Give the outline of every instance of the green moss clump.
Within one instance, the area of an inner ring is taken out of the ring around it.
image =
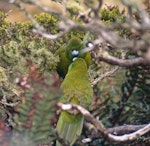
[[[118,7],[114,7],[111,9],[107,9],[105,8],[101,10],[101,13],[100,11],[102,21],[107,22],[107,23],[114,22],[119,21],[117,22],[121,21],[119,22],[125,22],[126,18],[125,15],[123,15],[120,11]]]
[[[46,13],[42,13],[39,15],[35,15],[35,18],[37,21],[38,22],[42,25],[44,26],[44,28],[48,31],[46,32],[54,34],[58,33],[59,29],[58,31],[58,23],[60,19],[59,16],[52,14],[51,15]]]

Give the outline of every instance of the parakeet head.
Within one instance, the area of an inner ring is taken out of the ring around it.
[[[88,68],[91,64],[91,57],[90,52],[83,52],[84,48],[89,47],[91,46],[86,46],[84,42],[81,39],[77,38],[72,38],[68,43],[67,41],[67,45],[61,47],[57,50],[55,54],[58,55],[59,55],[60,59],[59,63],[58,61],[57,70],[58,73],[63,79],[67,73],[69,65],[76,59],[79,58],[83,58],[85,61],[87,65]]]
[[[66,52],[67,54],[67,56],[72,62],[74,58],[84,58],[86,54],[84,53],[85,54],[81,53],[81,50],[85,48],[85,46],[82,41],[81,39],[77,38],[72,38],[69,42],[67,46]]]

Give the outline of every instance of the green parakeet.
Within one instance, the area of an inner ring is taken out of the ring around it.
[[[63,95],[61,98],[61,102],[64,103],[72,103],[83,106],[84,107],[88,109],[91,103],[93,94],[93,90],[90,83],[88,73],[88,69],[87,64],[84,59],[80,58],[77,58],[74,62],[70,64],[68,71],[60,87],[62,91]],[[57,131],[60,137],[66,141],[72,146],[77,139],[81,134],[83,126],[84,116],[79,113],[70,113],[66,111],[62,111],[59,118],[56,128]],[[60,146],[61,145],[58,141],[56,145],[56,146]]]
[[[58,55],[60,59],[60,60],[57,65],[57,71],[60,77],[61,76],[63,79],[67,73],[69,65],[73,62],[73,58],[77,57],[82,58],[86,61],[88,67],[91,63],[91,57],[89,52],[87,53],[81,53],[81,50],[85,48],[85,44],[83,43],[81,39],[77,38],[72,38],[68,43],[66,46],[63,46],[58,49],[55,53],[55,55]]]

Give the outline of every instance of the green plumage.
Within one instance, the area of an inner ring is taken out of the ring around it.
[[[82,39],[76,38],[72,38],[68,43],[66,46],[63,46],[58,49],[55,53],[55,55],[58,55],[60,59],[59,63],[58,61],[57,70],[58,73],[63,79],[67,73],[69,65],[73,62],[73,58],[72,51],[74,50],[78,50],[79,52],[78,56],[76,57],[83,58],[85,60],[88,66],[91,64],[91,57],[89,52],[87,53],[81,53],[81,50],[85,48],[85,44],[82,44],[84,43],[80,40]]]
[[[64,103],[72,103],[80,105],[88,109],[91,103],[93,94],[93,90],[90,84],[90,82],[88,76],[88,70],[87,65],[84,59],[80,58],[77,58],[69,67],[68,72],[65,77],[60,87],[63,93],[63,95],[61,98],[61,102]],[[74,113],[70,113],[65,111],[63,111],[60,116],[58,121],[56,129],[57,129],[59,136],[70,144],[70,146],[74,144],[74,143],[81,134],[82,131],[84,118],[83,115]],[[57,146],[61,145],[59,144],[61,143],[57,142]]]

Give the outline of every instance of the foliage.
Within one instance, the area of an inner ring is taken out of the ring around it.
[[[97,34],[87,32],[87,30],[77,29],[73,29],[66,33],[61,37],[55,40],[48,40],[37,35],[36,35],[31,31],[34,26],[31,22],[25,23],[12,23],[6,20],[6,14],[0,11],[0,83],[0,100],[5,101],[10,104],[14,104],[14,106],[6,105],[4,103],[0,103],[0,111],[1,123],[3,146],[4,141],[13,145],[36,145],[43,144],[52,145],[57,137],[54,129],[57,118],[56,113],[56,107],[57,97],[60,96],[58,87],[59,83],[59,80],[57,76],[53,71],[55,70],[59,57],[54,55],[55,51],[61,46],[68,42],[70,38],[75,36],[84,40],[86,35],[86,41],[97,39]],[[94,98],[90,112],[96,117],[98,117],[106,127],[112,127],[116,125],[131,124],[144,124],[149,122],[150,112],[150,80],[150,73],[149,66],[136,66],[129,68],[120,68],[116,74],[114,74],[112,78],[106,78],[94,87]],[[56,34],[63,31],[59,27],[62,21],[62,17],[54,14],[43,13],[35,16],[36,21],[45,28],[46,32],[52,34]],[[108,7],[100,10],[101,22],[108,25],[118,23],[123,25],[126,21],[126,17],[123,12],[119,11],[118,7]],[[96,59],[99,54],[100,46],[97,51],[96,49],[92,52],[93,58],[93,63],[89,71],[91,76],[91,81],[92,81],[99,76],[101,76],[106,72],[114,68],[114,66],[98,60]],[[127,28],[116,27],[115,33],[123,38],[128,38],[141,39],[139,35],[136,35]],[[66,9],[69,14],[69,18],[81,24],[85,21],[81,18],[83,17],[78,17],[77,9],[72,10],[72,5]],[[118,145],[118,143],[110,143],[102,137],[91,140],[90,145]],[[112,56],[121,57],[122,51],[112,46],[107,46],[107,50]],[[130,144],[134,145],[138,143],[146,144],[149,143],[149,136],[143,137],[137,141]],[[129,58],[131,53],[136,58],[138,53],[129,48],[127,49],[125,58]],[[91,134],[85,127],[81,138],[85,138],[91,135]],[[94,19],[93,14],[89,14],[89,17]],[[7,141],[6,139],[6,135],[9,135]],[[81,143],[77,141],[77,146]],[[9,126],[6,129],[5,125]],[[78,7],[77,2],[75,5]]]
[[[150,87],[150,76],[149,72],[150,72],[149,68],[145,67],[137,67],[127,70],[127,73],[126,78],[132,81],[128,81],[128,85],[127,83],[123,84],[123,87],[127,89],[125,90],[123,90],[123,94],[122,99],[127,101],[127,93],[131,94],[132,95],[129,99],[129,101],[127,104],[128,107],[129,105],[129,109],[126,110],[126,113],[125,113],[123,118],[126,118],[127,122],[129,123],[133,123],[140,124],[144,122],[147,123],[149,122],[149,118],[148,117],[150,113],[149,105],[150,103],[149,96],[150,90],[149,85]],[[128,114],[129,110],[132,116],[127,118],[127,114]],[[132,89],[132,94],[130,93],[131,91]],[[125,94],[126,92],[126,96]]]
[[[121,13],[118,7],[110,7],[112,6],[108,7],[106,10],[106,8],[102,9],[100,13],[101,13],[101,15],[102,19],[101,17],[102,21],[104,21],[106,23],[114,22],[118,21],[125,22],[126,17],[125,16],[124,14],[123,16],[123,12]],[[109,7],[109,11],[108,9]]]
[[[56,109],[55,110],[56,104],[57,99],[59,95],[59,94],[57,86],[57,80],[54,80],[56,75],[54,74],[48,77],[44,76],[44,77],[39,73],[37,68],[32,64],[30,64],[29,76],[26,76],[18,78],[17,84],[24,90],[24,93],[22,97],[22,104],[20,104],[17,108],[17,112],[14,117],[14,120],[17,124],[14,129],[13,135],[11,139],[11,144],[15,146],[18,145],[22,145],[22,140],[24,144],[24,146],[30,145],[34,145],[47,144],[51,145],[56,136],[55,134],[54,127],[55,117],[54,117]],[[26,84],[22,83],[26,82]]]
[[[57,32],[59,31],[58,28],[59,17],[58,16],[51,14],[53,15],[45,14],[47,13],[42,13],[39,15],[35,15],[36,20],[41,24],[45,27],[43,28],[46,28],[46,31],[53,34],[59,33]]]
[[[5,103],[0,105],[2,110],[1,115],[4,119],[5,124],[15,129],[13,135],[11,142],[19,146],[24,140],[24,145],[30,145],[30,141],[33,145],[36,143],[41,142],[45,142],[50,143],[52,137],[50,136],[52,129],[50,127],[50,123],[55,112],[54,104],[56,100],[54,100],[58,94],[58,90],[56,93],[57,87],[54,88],[54,77],[46,77],[48,72],[50,72],[55,68],[58,58],[54,57],[53,53],[55,49],[55,42],[45,40],[39,37],[32,34],[31,30],[33,26],[31,23],[24,23],[26,24],[17,23],[13,24],[5,20],[5,13],[1,12],[1,19],[0,34],[4,37],[1,37],[0,56],[1,67],[0,68],[0,86],[1,90],[0,95],[1,101],[5,100],[11,104],[22,101],[15,109],[9,105],[5,107]],[[19,85],[19,87],[15,83],[17,79],[23,79]],[[22,92],[24,92],[24,95],[21,99],[19,98]],[[32,86],[29,90],[28,86]],[[42,73],[44,75],[37,75]],[[38,79],[39,77],[44,79]],[[5,131],[3,134],[6,135]],[[26,82],[28,85],[26,87]],[[17,141],[16,139],[21,139]],[[36,128],[39,127],[39,130]],[[46,139],[49,137],[49,140]]]
[[[26,60],[31,60],[39,67],[41,71],[46,70],[50,70],[55,68],[57,61],[58,63],[58,58],[54,57],[52,52],[55,50],[55,44],[54,42],[45,40],[39,37],[34,35],[30,32],[32,27],[33,27],[31,23],[22,24],[18,23],[13,24],[9,22],[7,24],[5,20],[3,20],[3,22],[1,26],[1,30],[0,34],[3,35],[3,39],[1,36],[1,43],[2,41],[0,48],[0,60],[2,64],[3,67],[6,68],[11,65],[11,70],[8,72],[13,72],[13,75],[17,76],[19,72],[24,73],[25,73],[23,66],[25,66],[26,62]]]

